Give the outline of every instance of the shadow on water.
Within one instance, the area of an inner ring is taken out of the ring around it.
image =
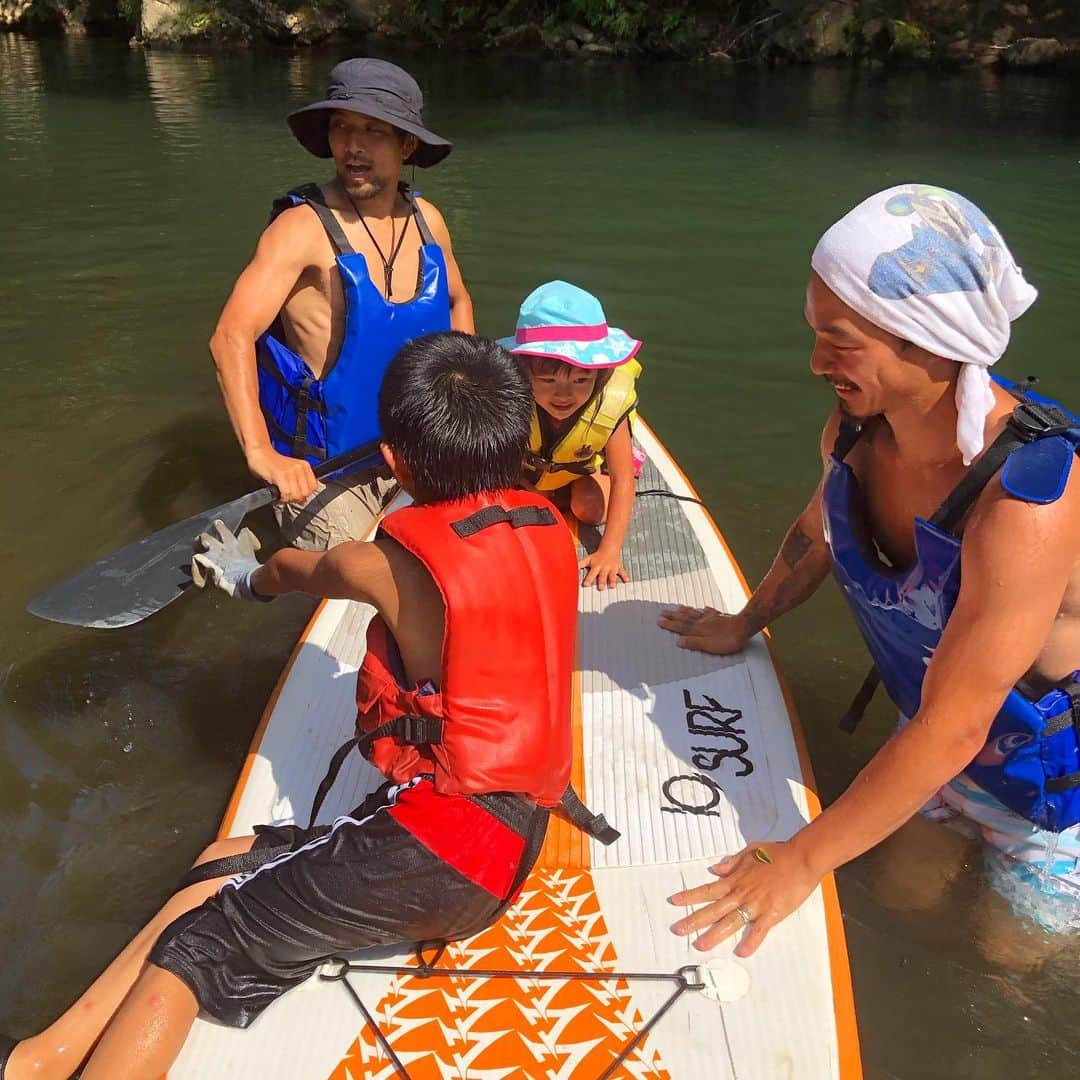
[[[0,922],[6,946],[5,976],[0,985],[0,1008],[17,1028],[44,1020],[34,1001],[64,1002],[137,927],[167,895],[191,859],[213,835],[259,715],[258,703],[267,699],[294,640],[314,605],[291,597],[270,616],[214,596],[185,597],[142,624],[120,631],[80,631],[52,626],[38,635],[45,647],[8,667],[0,700],[0,739],[7,762],[0,803],[5,845],[1,860],[7,895]],[[27,909],[46,932],[44,942],[17,934],[17,927]],[[74,902],[101,923],[89,936],[81,918],[77,935],[67,914]],[[55,948],[50,964],[39,962]]]
[[[193,591],[142,623],[116,631],[82,630],[39,621],[24,613],[5,618],[6,638],[20,643],[0,675],[0,745],[5,763],[0,794],[0,825],[6,840],[0,866],[8,897],[0,912],[0,937],[6,942],[5,975],[0,982],[0,1010],[16,1032],[33,1028],[87,983],[169,893],[189,862],[213,836],[263,706],[314,603],[304,598],[288,598],[259,610]],[[106,551],[120,546],[118,526],[131,540],[256,488],[220,412],[198,411],[175,417],[132,445],[129,456],[140,482],[126,492],[121,468],[112,483],[123,513],[78,523],[89,553],[104,540]],[[56,517],[24,526],[18,536],[29,553],[36,541],[26,530],[43,527],[36,549],[69,573],[88,559],[56,533]],[[272,513],[267,509],[250,522],[268,546],[277,538]],[[27,911],[34,911],[34,935],[18,933]],[[72,904],[86,914],[72,923]]]
[[[186,513],[194,512],[229,501],[259,487],[259,483],[246,468],[231,431],[219,413],[199,413],[180,417],[154,433],[142,446],[151,450],[153,460],[137,490],[135,500],[143,525],[151,532],[177,521]]]

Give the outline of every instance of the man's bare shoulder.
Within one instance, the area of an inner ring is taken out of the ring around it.
[[[294,265],[299,261],[310,263],[317,262],[325,247],[323,227],[314,210],[306,204],[300,204],[282,211],[266,227],[260,237],[258,251],[261,257],[279,259]]]
[[[1057,500],[1044,504],[1028,502],[1013,496],[1002,485],[1000,472],[986,487],[975,504],[964,530],[965,543],[969,546],[975,544],[1008,558],[1011,553],[1024,558],[1054,557],[1073,563],[1080,555],[1080,471],[1077,467],[1074,454],[1064,492]]]

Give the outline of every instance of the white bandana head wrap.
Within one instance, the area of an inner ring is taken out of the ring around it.
[[[966,466],[983,449],[985,418],[995,403],[987,370],[1003,355],[1010,339],[1010,324],[1036,300],[1037,292],[1026,280],[997,229],[974,204],[956,193],[928,185],[905,184],[877,193],[858,205],[824,234],[813,253],[811,265],[827,286],[846,304],[875,325],[938,356],[962,363],[956,392],[957,442]]]

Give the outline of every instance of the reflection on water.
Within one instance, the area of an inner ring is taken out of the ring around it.
[[[196,150],[206,131],[202,102],[207,90],[214,85],[213,63],[208,56],[194,56],[151,50],[141,50],[146,66],[146,77],[155,118],[164,130],[166,152],[183,159]]]
[[[0,616],[0,858],[7,898],[1,917],[0,1031],[28,1032],[66,1003],[151,912],[214,830],[260,711],[309,607],[289,599],[257,612],[210,597],[187,598],[129,632],[80,632],[34,621],[22,612],[27,599],[96,556],[251,487],[219,404],[204,344],[232,280],[249,253],[275,194],[328,173],[289,139],[284,114],[321,94],[337,53],[174,55],[82,40],[35,43],[0,35],[0,192],[7,210],[0,252],[0,324],[7,438],[0,453],[0,560],[7,586]],[[966,192],[995,218],[1042,297],[1017,327],[1008,373],[1038,372],[1053,394],[1080,402],[1080,374],[1072,360],[1078,268],[1080,81],[919,72],[895,77],[837,69],[766,72],[695,65],[643,68],[436,55],[406,59],[424,85],[429,126],[455,140],[455,154],[415,180],[444,211],[485,333],[510,333],[519,301],[539,280],[564,276],[599,293],[612,320],[644,339],[643,409],[714,511],[750,579],[759,577],[816,480],[815,444],[830,396],[806,374],[808,343],[800,301],[810,248],[823,228],[872,189],[915,178]],[[1025,975],[989,964],[973,945],[986,879],[974,858],[927,911],[894,910],[878,889],[904,866],[886,852],[843,869],[840,877],[868,1076],[993,1078],[1077,1072],[1075,959],[1059,955]],[[775,630],[826,799],[845,788],[893,720],[880,700],[854,739],[834,727],[866,665],[840,598],[829,589]]]
[[[32,154],[39,145],[45,129],[45,99],[39,52],[33,43],[13,34],[2,34],[0,38],[0,136],[3,140],[4,157],[11,162]]]

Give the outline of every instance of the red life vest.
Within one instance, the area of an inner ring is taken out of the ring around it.
[[[415,746],[392,734],[374,739],[368,758],[388,777],[400,783],[422,772],[434,773],[436,790],[443,795],[474,795],[492,792],[519,793],[546,807],[557,805],[568,787],[571,764],[571,696],[579,579],[575,549],[570,533],[545,499],[527,491],[505,490],[459,500],[404,508],[387,516],[380,529],[419,559],[433,576],[445,602],[445,628],[439,693],[403,688],[392,670],[393,640],[380,617],[373,618],[368,634],[368,647],[357,681],[357,736],[366,735],[404,715],[440,729],[438,740],[414,739]]]

